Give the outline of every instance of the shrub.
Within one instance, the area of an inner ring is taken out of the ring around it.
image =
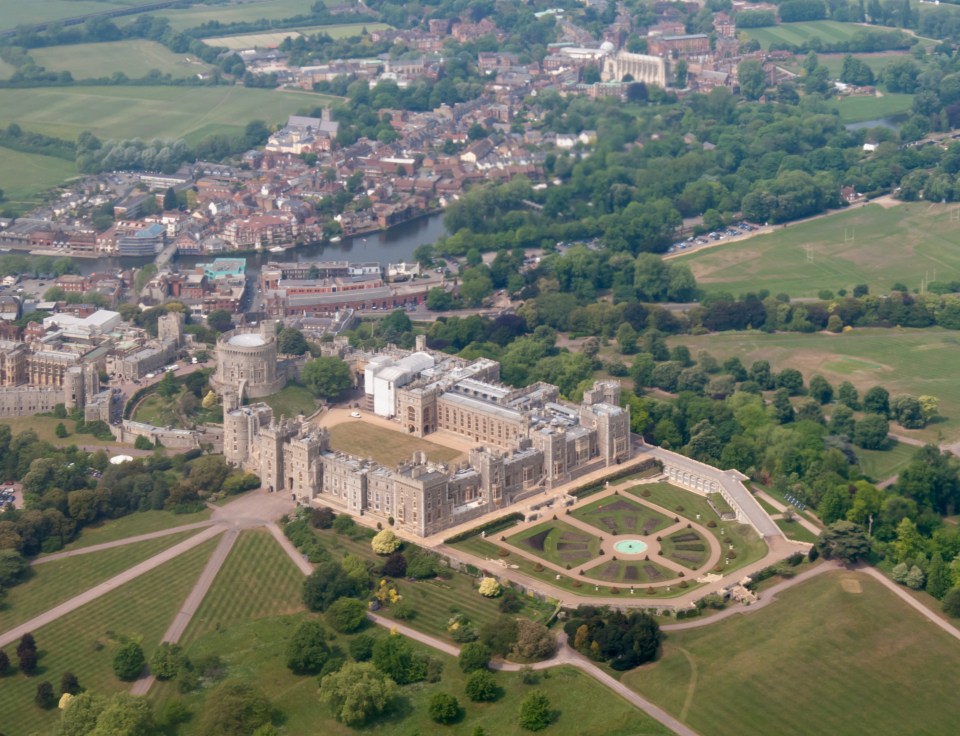
[[[376,554],[383,555],[388,555],[396,551],[401,546],[401,541],[392,530],[383,530],[376,534],[371,541],[371,547]]]
[[[159,680],[163,681],[172,679],[177,676],[181,669],[188,665],[188,660],[180,645],[163,642],[154,653],[150,662],[151,673]]]
[[[367,606],[364,602],[354,598],[345,597],[337,600],[327,610],[326,617],[329,624],[339,633],[351,633],[357,630],[365,622]]]
[[[332,528],[339,534],[349,534],[353,532],[356,527],[356,523],[350,515],[343,513],[336,516],[332,523]]]
[[[544,566],[539,562],[536,562],[533,567],[534,571],[541,572],[544,570]]]
[[[706,526],[709,528],[715,528],[717,527],[717,523],[716,521],[711,519],[707,522]]]
[[[400,552],[393,552],[385,561],[381,569],[381,573],[386,576],[396,578],[402,577],[406,574],[408,565],[406,557]]]
[[[47,681],[38,683],[34,701],[37,706],[46,710],[53,708],[58,703],[51,683]]]
[[[551,721],[550,703],[545,693],[540,690],[534,690],[522,702],[520,708],[518,722],[523,729],[531,731],[540,731],[547,727]]]
[[[327,632],[319,622],[314,620],[304,620],[297,628],[287,646],[287,667],[295,674],[299,675],[320,673],[324,668],[331,655],[331,650],[327,643]]]
[[[145,657],[142,648],[138,643],[128,640],[119,645],[114,655],[113,662],[113,670],[118,679],[125,681],[133,681],[138,677],[145,664]]]
[[[409,621],[414,619],[417,614],[415,607],[406,600],[401,600],[391,606],[391,611],[396,619],[404,621]]]
[[[445,693],[435,693],[430,700],[428,710],[431,719],[437,723],[446,725],[455,722],[460,716],[461,709],[458,700],[452,695]]]
[[[500,689],[496,684],[493,674],[486,670],[475,670],[469,674],[466,682],[465,691],[469,699],[474,702],[492,702],[499,698],[500,693]]]
[[[498,551],[498,556],[502,557],[503,558],[508,557],[510,554],[509,550],[508,550],[504,548],[500,548]]]
[[[327,507],[312,509],[310,518],[310,522],[313,527],[320,529],[327,529],[331,527],[335,519],[335,515],[332,509]]]
[[[499,583],[495,578],[489,577],[484,577],[481,581],[479,587],[479,591],[481,595],[491,598],[496,597],[501,594],[501,587]]]
[[[61,676],[60,687],[61,694],[66,694],[75,695],[79,694],[81,690],[78,679],[74,673],[67,671]]]
[[[355,661],[360,662],[368,661],[371,657],[374,644],[376,640],[372,635],[362,634],[353,639],[349,645],[349,651],[351,656]]]
[[[464,673],[468,673],[478,670],[486,669],[490,660],[491,652],[489,648],[484,644],[480,642],[471,642],[463,645],[458,658],[458,664],[460,668]]]

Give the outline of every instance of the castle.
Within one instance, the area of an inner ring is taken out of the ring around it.
[[[632,455],[629,409],[618,406],[620,389],[617,382],[597,381],[578,406],[560,401],[557,387],[542,382],[519,390],[499,383],[499,363],[486,359],[468,361],[452,356],[427,352],[420,341],[416,353],[392,349],[374,355],[346,348],[344,358],[365,388],[367,407],[377,414],[397,420],[397,430],[421,437],[442,430],[478,443],[465,460],[454,466],[430,462],[422,452],[394,468],[331,449],[328,431],[311,426],[304,418],[277,418],[267,404],[241,405],[242,376],[234,375],[232,386],[224,389],[224,451],[227,461],[258,474],[265,488],[291,493],[300,503],[330,507],[358,515],[371,515],[419,537],[431,535],[567,482],[586,473],[624,461]]]

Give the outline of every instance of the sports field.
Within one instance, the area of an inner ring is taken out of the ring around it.
[[[826,43],[832,43],[849,40],[857,31],[870,31],[869,27],[850,23],[844,23],[826,20],[808,22],[786,23],[770,27],[741,29],[749,38],[758,40],[763,49],[768,49],[773,43],[801,45],[806,43],[816,36]]]
[[[771,607],[700,628],[668,633],[661,660],[626,674],[621,680],[701,733],[715,736],[755,734],[804,735],[827,732],[838,736],[868,734],[946,734],[955,732],[956,711],[954,694],[960,685],[960,642],[935,627],[874,580],[856,572],[830,572],[782,593]]]
[[[145,0],[0,0],[0,29],[14,28],[22,24],[31,24],[73,17],[88,13],[112,10],[121,7],[129,7],[145,3]]]
[[[216,37],[201,39],[210,46],[224,47],[236,50],[256,47],[263,48],[274,48],[278,46],[287,38],[295,38],[323,33],[335,39],[361,36],[365,28],[368,32],[385,29],[391,27],[383,23],[372,22],[351,24],[315,26],[271,32],[267,32],[221,37]]]
[[[929,394],[937,397],[943,421],[932,424],[924,430],[905,430],[897,426],[890,427],[894,432],[936,442],[940,433],[946,441],[960,438],[960,385],[955,379],[954,358],[960,345],[960,333],[939,328],[915,329],[854,329],[841,335],[787,333],[729,332],[693,337],[684,336],[670,340],[671,344],[685,344],[693,354],[700,350],[706,350],[719,359],[737,356],[748,366],[755,360],[768,360],[775,371],[790,367],[800,370],[808,381],[814,373],[820,373],[835,386],[847,379],[862,392],[873,385],[883,385],[894,396],[903,393],[914,395]],[[896,464],[909,454],[901,449],[891,460]],[[876,472],[891,468],[871,459]]]
[[[16,121],[23,129],[73,140],[83,131],[89,130],[103,140],[135,138],[183,138],[189,143],[195,143],[212,134],[234,134],[242,132],[247,122],[258,119],[270,124],[285,122],[289,115],[324,104],[330,98],[306,92],[275,91],[224,86],[204,87],[123,86],[119,87],[82,87],[0,90],[0,127]]]
[[[23,212],[36,206],[40,202],[38,195],[78,175],[73,163],[63,159],[40,155],[23,153],[0,147],[0,187],[4,192],[5,198],[0,204],[0,209],[8,208],[18,212]]]
[[[903,58],[910,59],[914,58],[906,51],[888,51],[890,52],[867,53],[852,54],[853,57],[867,64],[875,74],[882,72],[892,63]],[[836,53],[818,54],[818,63],[828,69],[831,78],[838,78],[842,69],[843,61],[848,54]],[[778,65],[796,73],[802,73],[802,65],[806,57],[801,53]]]
[[[853,96],[831,99],[828,104],[839,111],[841,122],[845,124],[873,120],[902,114],[911,110],[914,95],[906,94],[883,93],[883,96]]]
[[[918,202],[884,208],[879,205],[856,206],[842,212],[776,229],[773,233],[698,251],[682,259],[692,270],[700,286],[708,291],[725,291],[737,294],[763,289],[796,297],[816,297],[819,290],[851,289],[858,284],[869,284],[871,294],[884,294],[898,281],[912,289],[918,288],[924,279],[946,281],[960,279],[960,224],[957,206]]]
[[[175,54],[157,42],[142,40],[125,41],[59,46],[31,50],[31,55],[38,64],[53,72],[69,71],[75,79],[109,77],[120,71],[130,78],[141,78],[154,69],[177,78],[191,77],[211,69],[209,65],[188,54]]]
[[[178,30],[193,28],[212,21],[216,21],[222,24],[257,21],[261,19],[278,20],[309,14],[315,0],[253,0],[241,2],[217,3],[208,5],[200,4],[183,9],[169,9],[157,11],[154,15],[168,18],[173,29]]]

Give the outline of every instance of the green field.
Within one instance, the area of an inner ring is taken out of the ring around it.
[[[279,418],[281,415],[290,418],[296,417],[299,413],[309,417],[317,409],[317,402],[311,391],[301,384],[288,383],[279,393],[259,399],[272,407],[275,417]]]
[[[78,539],[64,546],[64,551],[68,551],[117,540],[207,520],[211,512],[208,508],[195,513],[185,514],[176,514],[170,511],[154,510],[133,513],[117,519],[106,520],[94,526],[85,527]]]
[[[182,138],[193,144],[214,133],[239,134],[249,120],[260,119],[270,124],[285,122],[289,115],[321,105],[330,98],[306,92],[276,91],[227,86],[205,87],[151,87],[122,86],[118,87],[79,87],[0,90],[0,126],[4,127],[16,121],[23,129],[74,140],[82,131],[89,130],[103,140],[135,138]],[[56,159],[48,159],[64,165],[68,165]],[[69,175],[60,173],[60,180]]]
[[[353,420],[330,427],[330,445],[332,449],[361,457],[369,457],[386,466],[392,466],[411,459],[413,452],[417,451],[426,452],[430,460],[436,462],[449,462],[462,455],[458,451],[429,441],[405,434],[399,430],[389,429],[360,420]]]
[[[293,676],[285,665],[286,643],[305,614],[261,620],[221,633],[212,632],[188,646],[188,653],[192,658],[216,653],[226,662],[228,678],[248,680],[264,692],[283,715],[283,733],[340,736],[362,733],[372,736],[406,736],[444,733],[453,736],[469,736],[480,725],[488,735],[512,736],[524,733],[515,722],[520,702],[533,687],[545,690],[557,718],[546,732],[551,736],[665,736],[669,732],[644,714],[633,708],[602,685],[571,667],[554,668],[543,674],[537,685],[523,685],[518,673],[499,672],[493,675],[504,692],[503,697],[494,703],[474,704],[464,695],[465,679],[454,658],[412,641],[413,649],[443,661],[443,675],[440,683],[418,683],[401,688],[395,707],[390,714],[356,731],[334,721],[318,699],[316,676]],[[440,728],[428,718],[427,703],[437,691],[456,695],[465,711],[462,721]],[[177,732],[183,736],[200,736],[199,719],[206,688],[182,697],[183,702],[194,715]],[[153,697],[161,703],[180,697],[170,683],[161,683]],[[334,636],[330,643],[346,652],[351,637]],[[365,632],[378,637],[388,635],[385,629],[372,626]]]
[[[845,124],[873,120],[908,113],[911,109],[913,101],[913,95],[896,93],[884,93],[882,97],[870,96],[851,96],[831,99],[828,104],[839,111],[841,122]]]
[[[812,544],[816,542],[819,536],[813,533],[796,521],[788,521],[784,519],[778,519],[774,521],[784,533],[787,538],[795,541],[811,543]]]
[[[209,65],[189,55],[175,54],[157,42],[142,40],[123,41],[59,46],[31,50],[31,56],[38,64],[53,72],[69,71],[75,79],[86,79],[112,76],[115,72],[121,72],[130,78],[141,78],[154,69],[177,78],[191,77],[211,69]]]
[[[960,643],[935,627],[874,580],[854,572],[830,572],[780,594],[778,601],[767,609],[700,628],[669,633],[660,661],[626,674],[621,680],[706,736],[742,736],[755,734],[804,735],[827,732],[838,736],[868,734],[953,734],[956,720],[954,694],[960,685]]]
[[[540,557],[562,567],[578,566],[596,558],[599,554],[600,544],[599,538],[588,534],[580,529],[558,521],[548,521],[525,530],[507,538],[507,542],[529,554]]]
[[[57,689],[61,674],[69,670],[76,674],[82,687],[104,694],[129,690],[129,684],[118,681],[111,670],[116,637],[129,636],[140,640],[148,659],[175,615],[219,540],[212,539],[33,633],[40,654],[38,672],[30,678],[17,674],[4,678],[0,690],[0,721],[7,736],[21,736],[41,732],[50,733],[59,711],[42,711],[33,704],[37,683],[48,679]]]
[[[375,22],[363,23],[312,26],[300,28],[244,34],[234,36],[214,37],[202,39],[206,44],[216,47],[224,47],[235,50],[247,49],[256,47],[263,48],[274,48],[278,46],[287,38],[295,38],[323,33],[334,39],[362,36],[364,29],[368,32],[390,28],[387,24]]]
[[[0,423],[9,426],[13,435],[30,429],[35,432],[39,440],[57,446],[67,446],[71,445],[86,446],[100,446],[120,450],[130,446],[110,440],[103,440],[89,434],[79,434],[75,432],[76,422],[71,419],[59,419],[48,416],[30,416],[24,417],[3,418]],[[62,422],[68,431],[68,436],[63,438],[57,437],[55,433],[56,426]]]
[[[173,29],[178,30],[194,28],[214,20],[223,24],[254,21],[262,19],[277,20],[308,14],[315,0],[253,0],[249,2],[236,2],[206,5],[199,4],[185,9],[169,9],[157,11],[154,15],[168,18]]]
[[[0,631],[6,631],[40,614],[122,572],[197,533],[193,530],[170,535],[121,547],[31,566],[24,582],[9,589],[0,604]]]
[[[786,23],[770,27],[741,29],[749,38],[758,40],[764,50],[768,49],[772,43],[787,43],[797,45],[803,45],[815,37],[819,37],[824,43],[832,43],[849,40],[856,32],[870,30],[861,25],[825,20],[817,21]]]
[[[883,385],[891,394],[932,395],[939,399],[939,412],[944,419],[921,430],[906,430],[892,424],[891,431],[929,441],[939,441],[940,435],[949,440],[960,437],[960,386],[955,379],[951,358],[960,343],[960,333],[939,328],[915,329],[856,329],[840,335],[787,333],[769,334],[738,332],[719,333],[698,337],[682,337],[670,342],[687,345],[693,351],[706,350],[721,360],[737,355],[748,366],[755,360],[768,360],[775,371],[790,367],[800,370],[807,380],[817,372],[835,385],[845,380],[852,382],[861,392],[875,385]],[[905,457],[906,449],[883,459],[886,469],[895,468]],[[866,455],[868,464],[874,463],[871,476],[880,479],[885,471],[879,464],[879,459]]]
[[[40,203],[39,195],[77,175],[76,167],[73,163],[62,159],[43,155],[23,153],[0,147],[0,187],[3,191],[5,198],[0,204],[0,209],[12,209],[18,213],[31,209]]]
[[[122,7],[130,7],[142,4],[147,0],[40,0],[0,0],[0,29],[14,28],[22,24],[31,24],[73,17],[89,13],[107,11]]]
[[[852,54],[853,57],[867,64],[875,75],[883,71],[893,62],[903,58],[912,59],[908,51],[891,51],[889,52],[867,53]],[[839,78],[844,60],[847,55],[840,53],[833,53],[829,54],[818,54],[818,63],[827,68],[831,79]],[[777,64],[795,73],[802,73],[802,65],[805,58],[805,54],[798,54],[790,60]]]
[[[262,618],[292,613],[302,610],[301,596],[304,576],[276,541],[271,534],[263,530],[244,531],[237,541],[185,633],[184,642],[192,641],[210,631],[222,631],[238,624]]]
[[[858,283],[868,284],[872,294],[885,294],[898,281],[913,289],[918,288],[924,279],[945,281],[960,280],[960,229],[951,218],[951,207],[923,202],[898,205],[886,208],[879,205],[860,206],[805,222],[778,228],[772,233],[737,242],[704,249],[682,259],[692,270],[700,286],[708,292],[725,291],[736,294],[767,288],[772,294],[785,293],[793,297],[816,297],[819,290],[851,289]]]
[[[897,474],[909,463],[917,451],[917,447],[901,443],[895,443],[891,449],[883,451],[857,449],[856,453],[861,470],[866,476],[878,482]]]

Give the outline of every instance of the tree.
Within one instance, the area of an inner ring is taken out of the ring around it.
[[[887,390],[880,386],[874,386],[867,391],[863,398],[863,410],[869,413],[878,414],[888,418],[890,413],[889,394]]]
[[[484,577],[481,581],[479,587],[479,591],[481,595],[491,598],[496,597],[501,594],[501,587],[496,578],[488,577]]]
[[[950,616],[955,618],[960,617],[960,586],[957,586],[950,589],[944,596],[942,606],[945,613]]]
[[[376,640],[372,635],[362,634],[350,640],[349,649],[351,657],[358,662],[364,662],[369,660],[372,656],[373,648]]]
[[[313,527],[320,529],[329,529],[332,525],[335,518],[333,510],[329,506],[311,509],[310,522]]]
[[[530,661],[542,660],[551,657],[556,647],[556,639],[547,627],[537,622],[524,618],[518,618],[517,623],[517,638],[512,651],[516,657]]]
[[[322,356],[306,363],[301,372],[301,378],[305,385],[317,396],[328,399],[335,399],[350,388],[352,384],[352,380],[349,367],[343,360],[330,356]]]
[[[142,450],[152,450],[154,446],[146,436],[142,435],[138,435],[135,440],[134,445],[135,449]]]
[[[638,333],[629,323],[625,322],[620,325],[617,331],[616,336],[619,352],[624,355],[631,355],[637,351],[637,347]]]
[[[913,565],[905,578],[905,584],[913,590],[919,590],[924,587],[925,580],[925,576],[922,570],[917,565]]]
[[[18,654],[18,666],[21,672],[28,676],[32,675],[36,670],[38,663],[38,659],[36,650],[26,650],[23,652]]]
[[[152,710],[150,703],[146,698],[133,696],[126,694],[117,694],[110,698],[97,718],[96,728],[91,732],[89,736],[151,736],[157,732]]]
[[[392,530],[384,529],[375,535],[371,541],[371,546],[374,552],[379,555],[388,555],[396,551],[401,546],[401,541]]]
[[[84,692],[72,698],[62,712],[57,736],[88,736],[93,733],[97,725],[98,719],[108,703],[104,697],[90,692]]]
[[[551,720],[550,702],[543,690],[534,690],[525,697],[520,706],[518,722],[523,729],[531,731],[540,731],[547,727]]]
[[[890,408],[892,418],[904,428],[913,429],[918,429],[926,426],[927,420],[922,409],[920,402],[914,397],[906,395],[902,395],[894,398],[891,402]]]
[[[278,351],[283,354],[294,355],[302,355],[308,351],[309,347],[305,338],[301,331],[291,327],[285,327],[279,334],[277,340]]]
[[[837,398],[838,402],[855,411],[860,408],[858,391],[850,381],[843,381],[838,388]]]
[[[133,681],[139,676],[146,662],[142,647],[136,641],[126,640],[118,646],[113,658],[112,666],[116,677],[123,681]]]
[[[470,673],[466,680],[465,691],[469,699],[474,702],[491,702],[497,700],[500,694],[500,689],[495,682],[494,675],[486,669],[478,669]]]
[[[305,581],[303,592],[303,602],[311,611],[324,611],[340,597],[353,596],[359,592],[357,582],[348,575],[340,564],[330,561],[321,563]]]
[[[452,695],[440,692],[433,695],[429,701],[428,712],[433,721],[440,724],[447,725],[456,721],[461,716],[461,709],[458,700]]]
[[[164,211],[170,211],[178,209],[178,201],[176,193],[173,187],[169,187],[166,191],[163,198],[163,207]]]
[[[359,629],[366,619],[367,606],[363,601],[353,598],[345,597],[337,600],[330,606],[326,613],[327,620],[338,633],[351,633]]]
[[[833,408],[828,426],[830,433],[834,435],[844,435],[851,438],[855,429],[854,411],[844,404],[838,404]]]
[[[224,309],[218,309],[210,312],[207,316],[207,323],[210,328],[218,332],[226,332],[233,329],[232,314]]]
[[[790,401],[788,389],[783,388],[778,388],[774,394],[772,404],[772,411],[774,418],[778,423],[783,424],[792,422],[794,418],[794,410]]]
[[[331,651],[327,643],[328,633],[318,621],[308,620],[300,623],[287,645],[287,666],[295,674],[299,675],[320,673],[330,657]]]
[[[679,89],[683,89],[687,86],[688,66],[685,59],[680,59],[677,63],[674,71],[675,77],[674,86]]]
[[[829,382],[821,375],[817,374],[810,378],[808,390],[808,394],[822,405],[828,404],[832,401],[833,395],[833,389]]]
[[[422,658],[417,657],[411,647],[408,640],[401,636],[393,634],[387,637],[377,640],[373,648],[372,661],[377,668],[399,685],[403,685],[422,680],[426,674],[426,665]]]
[[[390,705],[397,692],[397,686],[395,682],[369,663],[348,663],[337,672],[323,676],[320,685],[320,700],[328,706],[336,719],[347,726],[356,728],[363,725],[384,712]]]
[[[52,708],[56,705],[57,701],[52,685],[48,680],[38,683],[34,700],[35,704],[39,707],[46,710]]]
[[[458,664],[462,672],[468,673],[478,670],[487,668],[491,654],[489,647],[482,643],[477,641],[464,644],[461,648],[458,658]]]
[[[766,86],[766,78],[760,61],[750,59],[742,62],[737,66],[737,74],[741,92],[743,96],[750,100],[757,100],[764,93]]]
[[[950,587],[950,578],[948,569],[944,561],[941,553],[938,551],[932,555],[926,581],[926,591],[931,595],[939,600],[943,599]]]
[[[0,589],[11,587],[19,582],[29,567],[27,560],[18,552],[14,549],[0,549]]]
[[[821,534],[815,545],[819,553],[826,559],[838,559],[847,564],[851,564],[870,553],[870,544],[865,535],[863,528],[858,525],[844,520],[840,520],[828,526]]]
[[[61,676],[60,687],[61,694],[68,694],[75,695],[79,694],[81,690],[78,679],[74,673],[67,671]]]
[[[157,393],[161,396],[168,399],[175,397],[180,393],[180,387],[176,380],[172,371],[165,371],[163,376],[156,386]]]
[[[888,421],[882,414],[868,414],[857,423],[854,429],[853,440],[855,444],[864,449],[870,449],[877,450],[882,449],[886,446],[889,429]]]
[[[803,378],[801,373],[797,369],[788,368],[777,374],[775,381],[777,388],[784,388],[788,390],[791,396],[796,396],[803,393]]]
[[[407,571],[407,561],[405,556],[400,552],[393,552],[385,561],[381,569],[381,573],[386,577],[399,578],[404,576]]]
[[[10,661],[9,657],[6,652],[0,649],[0,676],[5,675],[8,671],[10,667]]]
[[[59,438],[64,438],[68,436],[68,431],[66,427],[63,422],[59,422],[55,428],[55,435]]]
[[[207,695],[201,720],[200,733],[222,736],[249,736],[258,728],[268,723],[271,718],[272,707],[268,698],[257,688],[247,682],[229,681],[222,684]]]

